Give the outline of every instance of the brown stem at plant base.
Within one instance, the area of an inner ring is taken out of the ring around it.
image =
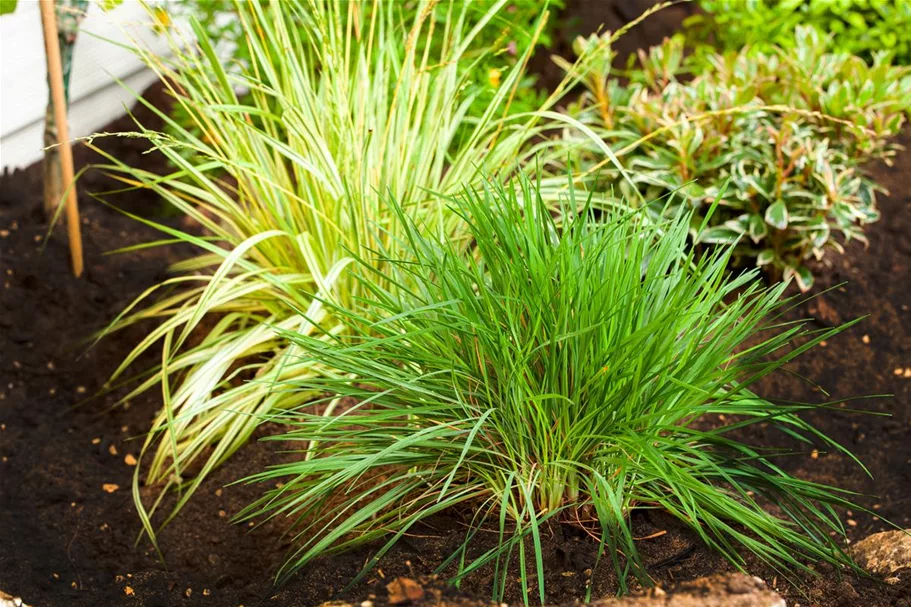
[[[594,91],[599,110],[604,127],[608,129],[613,129],[613,121],[611,113],[609,93],[609,89],[603,80],[598,79],[595,83]]]
[[[56,145],[58,141],[58,134],[54,118],[53,103],[49,101],[46,107],[44,137],[43,144],[45,148],[42,166],[43,172],[43,206],[45,219],[49,222],[53,222],[64,191],[61,168],[59,149]]]
[[[39,0],[46,49],[48,72],[48,81],[51,93],[54,121],[57,128],[57,138],[60,169],[60,185],[67,190],[65,211],[72,268],[75,276],[79,277],[83,270],[83,254],[75,184],[72,151],[69,141],[63,71],[55,12],[54,0]],[[49,184],[45,183],[46,189]]]

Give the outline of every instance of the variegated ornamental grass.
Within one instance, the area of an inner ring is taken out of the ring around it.
[[[192,38],[169,28],[170,54],[161,57],[139,50],[174,96],[183,116],[180,122],[151,107],[165,121],[170,134],[140,131],[175,167],[169,175],[155,175],[111,157],[105,168],[131,186],[151,189],[206,230],[202,237],[157,224],[170,241],[193,243],[202,253],[172,267],[175,276],[148,290],[115,320],[106,333],[149,319],[158,323],[112,375],[112,386],[131,377],[128,370],[143,352],[160,350],[160,366],[145,375],[124,400],[159,386],[164,403],[146,442],[134,481],[134,496],[147,530],[155,538],[151,517],[161,502],[143,504],[138,491],[141,481],[181,495],[163,524],[179,511],[212,469],[227,459],[272,412],[306,403],[314,393],[271,390],[277,382],[333,372],[320,361],[300,361],[284,332],[311,334],[317,325],[331,334],[349,330],[328,314],[321,298],[331,295],[343,304],[355,301],[364,289],[345,269],[377,234],[388,246],[400,231],[381,198],[392,194],[441,239],[459,239],[465,228],[432,192],[450,193],[495,171],[513,172],[534,157],[544,166],[551,155],[563,155],[566,143],[541,137],[553,125],[539,114],[511,114],[510,105],[547,14],[543,11],[534,31],[524,32],[518,62],[501,76],[500,86],[480,116],[467,114],[479,90],[467,80],[474,66],[489,50],[473,46],[474,38],[492,20],[505,18],[508,1],[490,2],[482,16],[463,2],[423,0],[405,22],[396,2],[294,0],[235,3],[235,12],[251,55],[245,64],[224,64],[202,27],[193,20]],[[566,79],[538,110],[547,111],[578,78],[579,71]],[[548,181],[554,191],[566,188],[563,178]]]
[[[489,0],[477,2],[464,2],[467,23],[470,29],[481,18],[486,22],[473,38],[470,61],[463,61],[465,69],[471,69],[464,84],[477,92],[468,113],[472,118],[482,115],[498,90],[503,73],[523,59],[521,55],[527,42],[528,29],[533,29],[545,7],[553,14],[563,8],[564,0],[510,0],[504,11],[497,11],[491,19],[487,14],[493,3]],[[250,58],[242,23],[236,18],[235,2],[231,0],[180,0],[164,5],[177,19],[195,17],[215,45],[216,52],[229,61],[247,63]],[[510,112],[536,111],[549,93],[534,85],[537,78],[534,73],[525,73],[510,105]],[[422,8],[421,2],[399,1],[394,3],[403,20],[410,23]],[[550,18],[540,32],[539,45],[546,47],[553,43],[553,35],[559,26],[559,19]],[[448,5],[439,3],[429,18],[437,20],[435,31],[440,32],[448,19]],[[173,115],[180,123],[182,114],[178,109]],[[440,48],[434,47],[430,51],[437,54]],[[443,42],[443,36],[438,36],[434,39]],[[269,0],[252,0],[267,4]]]

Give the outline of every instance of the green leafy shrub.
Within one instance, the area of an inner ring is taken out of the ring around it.
[[[853,55],[829,52],[831,41],[810,28],[798,28],[795,48],[764,53],[748,52],[709,55],[703,69],[690,79],[679,77],[689,71],[681,36],[641,54],[638,64],[626,74],[632,81],[626,86],[610,74],[610,42],[598,37],[577,41],[577,49],[589,52],[599,48],[603,56],[585,81],[588,92],[569,110],[611,146],[629,173],[623,180],[616,170],[604,174],[629,199],[651,200],[654,210],[674,213],[681,204],[694,209],[697,223],[720,194],[725,182],[729,185],[707,230],[692,233],[696,243],[739,243],[734,257],[752,259],[786,277],[795,276],[804,290],[810,287],[813,279],[803,262],[812,257],[821,258],[827,248],[842,250],[839,238],[864,240],[863,225],[878,219],[876,192],[882,190],[863,173],[863,165],[873,159],[890,157],[896,147],[888,139],[899,131],[911,101],[911,79],[908,68],[891,66],[884,55],[875,54],[871,66]],[[582,161],[591,166],[600,157],[601,149],[584,143],[591,149]],[[672,194],[672,204],[665,207],[663,197]]]
[[[463,507],[471,520],[465,542],[443,566],[456,564],[458,580],[485,565],[495,567],[493,596],[502,601],[510,563],[518,560],[525,603],[533,592],[546,604],[540,537],[548,525],[595,521],[590,533],[601,538],[598,562],[614,564],[624,590],[630,574],[649,584],[630,526],[630,511],[638,507],[661,507],[688,524],[706,543],[740,566],[746,549],[777,568],[806,568],[805,562],[850,563],[830,534],[844,534],[832,505],[848,505],[842,491],[789,476],[768,459],[772,452],[740,442],[734,431],[767,423],[786,433],[841,449],[796,415],[812,405],[770,402],[751,392],[750,385],[840,329],[810,331],[797,324],[779,325],[775,314],[790,304],[781,298],[785,285],[763,288],[755,269],[732,279],[726,269],[732,247],[716,247],[698,258],[687,245],[688,215],[653,223],[642,211],[609,211],[596,221],[589,206],[570,192],[557,218],[529,180],[520,178],[517,185],[486,184],[453,200],[456,212],[466,220],[473,245],[466,254],[463,243],[440,243],[392,203],[406,227],[398,254],[381,246],[351,266],[366,296],[348,306],[325,303],[350,330],[344,338],[330,331],[286,333],[302,363],[326,364],[336,373],[277,382],[278,393],[324,393],[322,413],[305,408],[277,418],[292,429],[279,439],[302,456],[250,478],[271,487],[241,518],[283,516],[298,522],[297,548],[282,573],[294,572],[313,558],[386,537],[377,558],[420,521],[446,508]],[[470,549],[474,536],[481,530],[500,534],[497,546],[484,553]],[[769,514],[762,504],[777,504],[784,519]],[[378,269],[375,258],[394,260]],[[718,427],[719,414],[730,421]]]
[[[899,65],[911,65],[911,3],[906,0],[700,0],[699,4],[707,14],[693,17],[689,22],[690,32],[697,41],[711,38],[724,49],[738,51],[745,46],[755,46],[768,53],[772,45],[791,49],[796,43],[795,32],[799,26],[810,26],[822,33],[831,33],[834,37],[833,50],[857,55],[868,61],[881,51],[888,51]]]
[[[158,72],[191,124],[185,125],[150,106],[165,122],[171,134],[140,131],[175,167],[169,175],[154,175],[112,157],[106,168],[129,186],[147,188],[204,228],[204,237],[156,224],[171,242],[191,242],[201,254],[173,266],[175,276],[148,290],[111,325],[109,332],[149,319],[158,323],[112,375],[118,382],[143,352],[160,349],[160,366],[150,371],[124,400],[160,387],[164,406],[152,424],[135,477],[163,490],[182,490],[172,516],[188,501],[205,476],[243,444],[270,411],[306,404],[313,394],[271,391],[278,380],[333,372],[320,363],[300,361],[282,329],[307,334],[319,327],[333,333],[346,330],[322,304],[330,294],[345,304],[363,296],[363,287],[344,270],[378,231],[388,247],[399,240],[399,226],[380,196],[394,195],[442,238],[458,238],[465,226],[432,193],[451,193],[480,180],[479,171],[513,170],[535,156],[544,161],[566,144],[541,137],[555,126],[538,116],[504,117],[510,96],[521,84],[530,47],[502,77],[502,83],[482,114],[469,118],[466,113],[477,97],[464,66],[484,59],[484,49],[475,47],[473,36],[506,9],[505,0],[495,3],[479,18],[466,3],[450,3],[446,35],[429,36],[435,3],[420,2],[414,21],[404,27],[396,3],[287,0],[268,3],[238,1],[233,7],[249,53],[249,66],[227,69],[201,24],[193,22],[196,45],[187,45],[179,30],[166,29],[172,50],[162,57],[140,51],[147,64]],[[148,532],[154,531],[150,516],[161,502],[145,510],[137,490],[133,493]],[[541,105],[548,110],[578,78],[570,77]]]

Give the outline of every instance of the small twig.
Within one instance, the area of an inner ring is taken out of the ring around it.
[[[77,576],[78,584],[78,589],[82,591],[83,587],[80,572],[72,558],[71,553],[71,548],[78,535],[79,527],[82,518],[77,514],[76,529],[70,541],[67,546],[67,557],[71,565]]]
[[[640,541],[652,539],[665,535],[668,532],[665,530],[661,530],[659,531],[643,537],[634,537],[633,539],[636,541]]]

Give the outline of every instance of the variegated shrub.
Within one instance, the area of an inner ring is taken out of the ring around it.
[[[871,160],[891,157],[897,147],[891,138],[898,132],[911,105],[911,77],[907,68],[890,65],[886,54],[875,56],[870,64],[850,54],[830,52],[830,41],[808,27],[798,30],[796,49],[761,52],[747,48],[738,53],[716,54],[700,61],[698,74],[685,57],[682,37],[673,38],[641,55],[625,74],[628,84],[623,84],[609,68],[613,56],[608,35],[577,40],[576,51],[597,49],[605,57],[586,78],[587,91],[569,111],[602,137],[628,170],[625,179],[610,168],[597,148],[581,141],[583,166],[601,171],[627,197],[651,202],[657,212],[674,212],[682,204],[695,208],[694,226],[702,225],[702,217],[717,197],[722,196],[707,229],[692,235],[696,243],[728,243],[739,240],[736,257],[751,259],[776,275],[794,276],[804,291],[812,286],[812,275],[803,262],[853,239],[864,241],[863,226],[878,219],[875,194],[882,190],[862,169]]]

